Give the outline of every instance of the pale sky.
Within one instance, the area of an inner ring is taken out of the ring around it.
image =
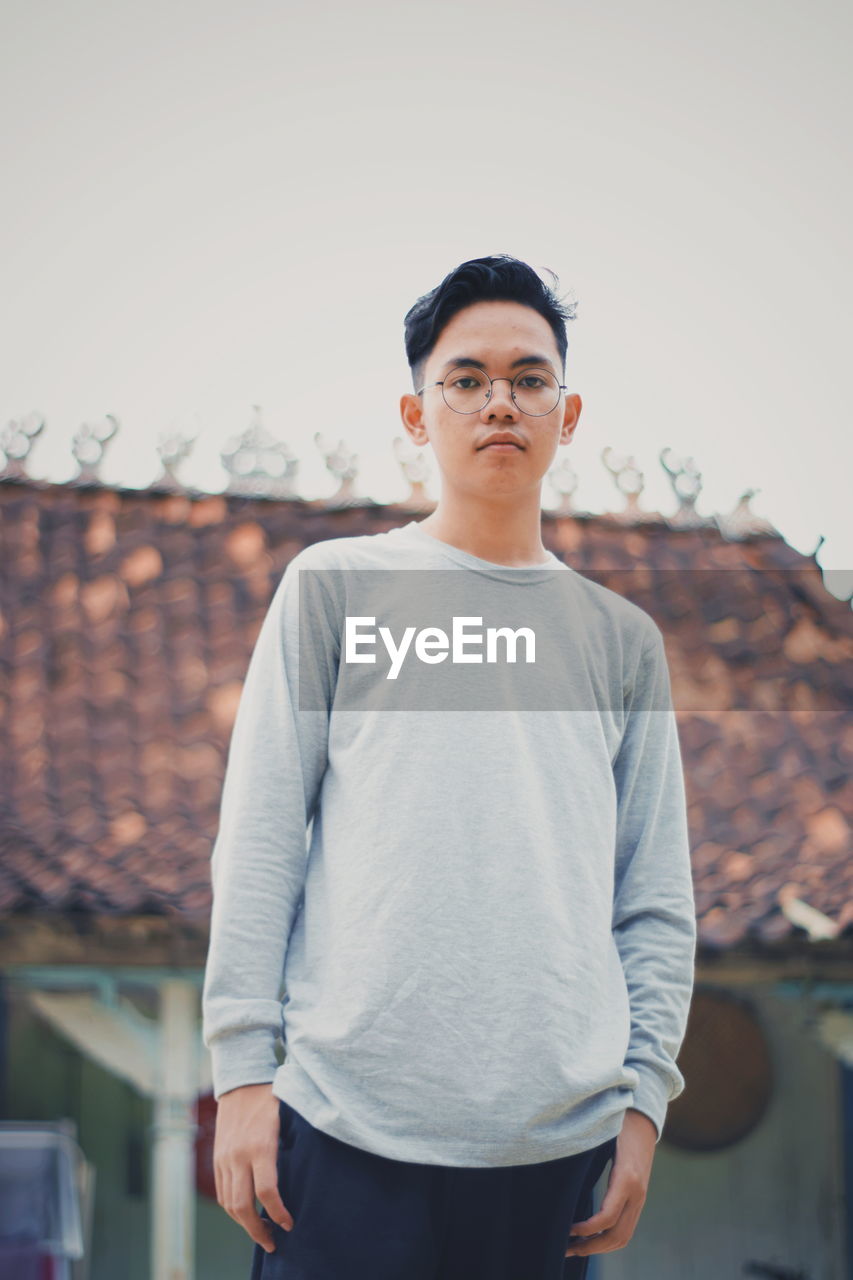
[[[685,7],[683,0],[607,3],[295,3],[147,0],[143,3],[3,1],[0,58],[3,277],[0,316],[2,426],[37,409],[48,421],[31,454],[30,473],[59,482],[76,473],[69,445],[78,426],[115,414],[122,424],[100,470],[106,482],[143,487],[159,473],[156,440],[172,428],[200,437],[180,473],[186,482],[217,493],[228,481],[218,455],[261,407],[264,426],[299,455],[298,493],[316,499],[335,487],[313,440],[315,430],[359,453],[359,492],[380,501],[400,500],[409,491],[392,452],[402,394],[411,390],[401,328],[406,309],[462,260],[505,251],[558,274],[561,293],[577,299],[577,319],[569,323],[568,380],[584,407],[568,455],[580,478],[575,501],[586,510],[621,509],[623,500],[599,458],[604,445],[635,456],[646,478],[643,506],[672,513],[676,503],[657,456],[664,446],[693,459],[704,475],[699,513],[729,512],[748,486],[761,490],[751,504],[804,553],[826,537],[819,559],[826,571],[852,567],[850,370],[853,197],[850,157],[852,7],[840,1],[726,0]],[[440,477],[429,449],[434,497]]]

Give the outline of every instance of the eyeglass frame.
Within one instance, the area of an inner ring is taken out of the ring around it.
[[[414,393],[419,396],[426,390],[438,386],[442,386],[442,395],[445,402],[451,410],[465,416],[481,412],[488,404],[491,398],[494,381],[509,381],[512,389],[511,394],[513,402],[519,410],[527,416],[545,416],[554,411],[559,403],[559,394],[554,406],[543,414],[532,414],[522,409],[517,402],[514,388],[516,380],[531,372],[531,368],[521,370],[511,379],[505,377],[493,379],[481,369],[477,369],[476,373],[481,373],[489,380],[489,389],[485,401],[478,409],[465,411],[457,409],[448,403],[443,391],[444,383],[449,379],[450,373],[445,379],[426,385]],[[558,384],[558,392],[567,390],[567,384]],[[474,366],[467,366],[463,365],[452,371],[457,373],[460,368],[474,368]]]

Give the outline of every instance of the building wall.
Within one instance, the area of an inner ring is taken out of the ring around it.
[[[831,1052],[820,1045],[803,1004],[774,994],[770,987],[737,987],[738,993],[752,999],[770,1046],[777,1086],[760,1125],[735,1146],[716,1153],[689,1154],[658,1143],[648,1196],[632,1241],[624,1250],[600,1256],[599,1280],[632,1280],[653,1275],[656,1280],[709,1280],[753,1274],[802,1276],[806,1280],[842,1280],[846,1275],[846,1215],[841,1084],[841,1067]],[[778,1271],[748,1271],[749,1261],[777,1267]],[[606,1173],[598,1187],[599,1203],[606,1185]]]

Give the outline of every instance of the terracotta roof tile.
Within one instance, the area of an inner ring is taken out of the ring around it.
[[[308,542],[393,528],[424,513],[372,504],[325,511],[322,504],[11,480],[0,480],[0,913],[81,912],[99,916],[156,915],[204,923],[210,910],[209,858],[217,828],[225,757],[248,661],[269,600],[288,561]],[[575,569],[627,596],[651,613],[664,633],[684,759],[700,942],[711,949],[730,949],[751,940],[775,947],[803,933],[782,911],[782,899],[791,893],[853,934],[853,728],[849,716],[853,678],[853,628],[850,606],[827,592],[817,565],[773,533],[732,541],[710,527],[675,529],[652,519],[635,526],[607,516],[546,516],[542,535]]]

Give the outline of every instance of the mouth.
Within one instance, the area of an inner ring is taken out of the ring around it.
[[[489,443],[479,447],[479,451],[493,450],[502,451],[510,451],[512,450],[523,451],[523,446],[513,442],[505,441],[498,441]]]

